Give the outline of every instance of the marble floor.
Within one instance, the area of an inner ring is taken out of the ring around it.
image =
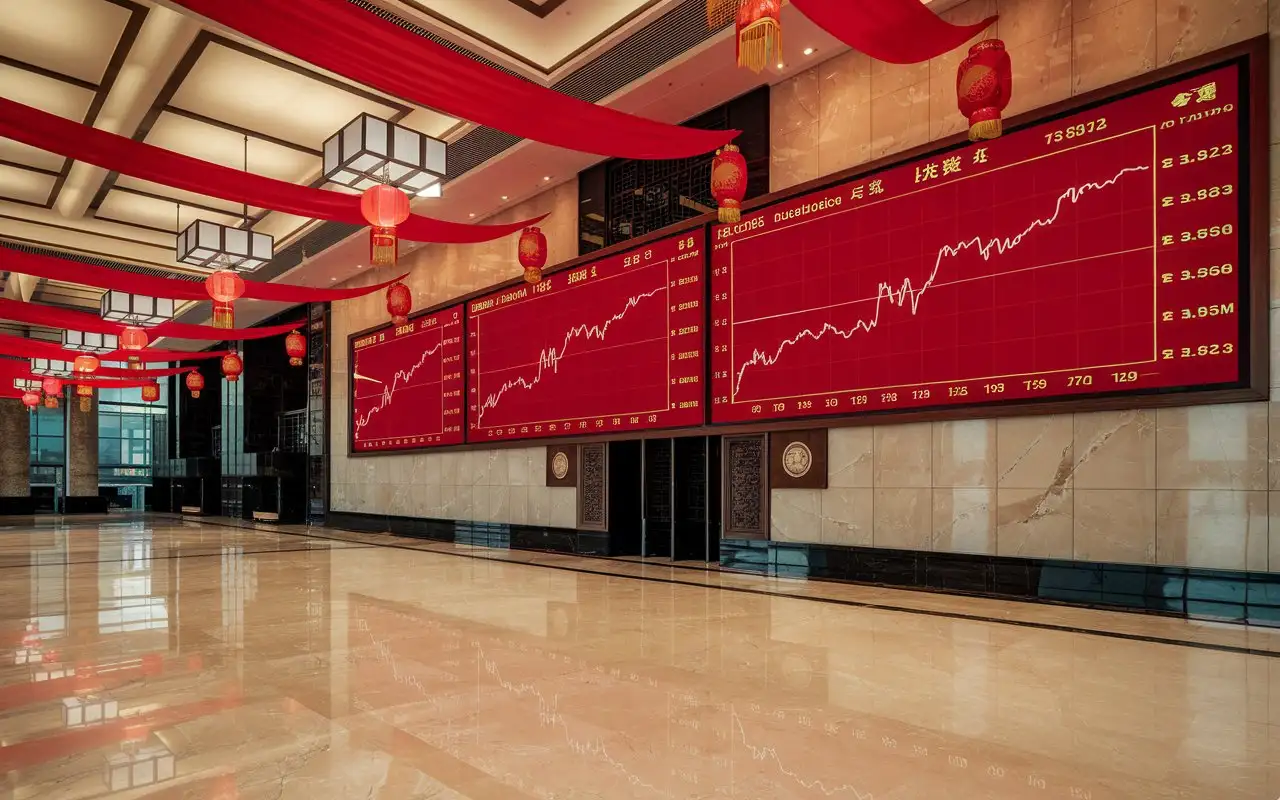
[[[264,528],[163,518],[0,520],[0,800],[116,797],[302,800],[736,798],[1149,800],[1272,800],[1280,795],[1280,632],[1133,615],[777,579],[652,564],[496,551],[320,529]]]

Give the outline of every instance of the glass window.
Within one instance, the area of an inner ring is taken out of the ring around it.
[[[121,422],[120,415],[113,413],[106,413],[99,411],[99,433],[100,437],[118,437],[120,434]]]
[[[35,412],[36,432],[41,435],[63,436],[64,431],[63,408],[51,409],[41,407]]]

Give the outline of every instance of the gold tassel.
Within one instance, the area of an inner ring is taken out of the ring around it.
[[[739,32],[738,66],[748,68],[758,73],[767,67],[770,61],[771,50],[776,59],[781,60],[782,52],[782,33],[780,25],[772,17],[758,20]]]
[[[741,220],[741,210],[740,206],[727,206],[721,205],[718,210],[718,219],[720,223],[727,224],[736,223]]]
[[[230,329],[234,328],[234,312],[233,308],[230,304],[214,303],[212,326],[221,329]]]
[[[999,116],[993,119],[980,121],[972,124],[969,130],[969,140],[974,142],[999,138],[1002,134],[1002,121]]]
[[[87,397],[79,397],[79,407],[81,412],[87,413],[91,410],[92,402],[91,398]]]

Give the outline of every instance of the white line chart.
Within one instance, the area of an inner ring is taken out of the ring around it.
[[[642,301],[669,291],[665,281],[658,288],[630,297],[623,308],[603,323],[594,325],[583,324],[572,327],[565,334],[562,344],[557,348],[544,348],[539,355],[536,374],[529,380],[522,376],[507,380],[497,391],[487,395],[477,411],[477,422],[482,423],[486,411],[497,407],[504,395],[514,389],[531,390],[537,386],[548,371],[553,374],[558,372],[559,362],[566,357],[574,340],[581,338],[589,340],[593,338],[604,341],[610,327],[625,318],[630,310],[636,308]]]
[[[529,683],[516,683],[503,678],[498,664],[487,656],[483,648],[478,643],[472,642],[479,664],[485,673],[494,679],[500,688],[517,697],[531,696],[538,702],[538,722],[545,727],[561,729],[566,745],[577,755],[596,757],[622,774],[630,785],[648,789],[664,796],[671,796],[667,792],[647,782],[628,769],[626,765],[611,756],[602,739],[584,740],[575,738],[571,733],[569,723],[559,711],[559,695],[548,698],[535,686]]]
[[[740,716],[731,705],[730,710],[731,723],[734,729],[731,734],[745,746],[753,761],[762,762],[771,761],[780,773],[805,789],[816,790],[827,796],[834,796],[841,793],[849,793],[857,800],[875,800],[870,792],[863,792],[851,784],[846,783],[830,786],[818,779],[809,780],[804,778],[786,766],[775,748],[770,746],[755,746],[748,741],[746,731]]]
[[[1093,181],[1066,190],[1058,198],[1052,214],[1032,221],[1023,231],[1011,237],[997,237],[985,240],[979,236],[951,245],[944,245],[937,253],[932,270],[922,285],[917,289],[908,276],[896,289],[891,283],[881,281],[874,299],[875,307],[869,318],[858,320],[846,330],[827,321],[816,331],[805,329],[780,343],[773,353],[754,348],[752,354],[735,372],[731,397],[736,401],[743,378],[749,368],[773,366],[787,349],[806,339],[819,341],[829,333],[848,340],[860,332],[871,332],[879,324],[881,312],[886,301],[899,309],[910,303],[910,312],[914,317],[926,292],[934,285],[945,259],[957,256],[968,249],[976,249],[984,261],[989,261],[993,253],[1002,254],[1017,247],[1026,237],[1038,229],[1055,224],[1067,204],[1074,205],[1088,192],[1101,190],[1116,184],[1127,174],[1151,170],[1149,165],[1123,167],[1115,176],[1102,181]],[[811,308],[793,313],[803,313]]]
[[[407,386],[416,372],[425,365],[428,359],[442,349],[444,342],[443,337],[433,346],[425,350],[417,362],[407,370],[398,370],[390,381],[383,384],[381,395],[378,403],[372,407],[363,415],[357,418],[354,423],[355,437],[359,438],[361,430],[371,422],[374,415],[386,408],[393,402],[397,389]]]

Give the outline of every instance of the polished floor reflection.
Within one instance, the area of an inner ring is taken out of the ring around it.
[[[334,531],[268,530],[145,518],[72,523],[0,521],[0,798],[277,798],[281,800],[621,798],[1078,799],[1270,800],[1280,795],[1280,634],[1138,616],[772,580],[599,560],[508,554]]]

